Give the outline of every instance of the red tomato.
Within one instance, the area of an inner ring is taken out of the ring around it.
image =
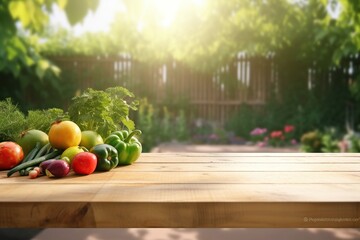
[[[95,154],[88,152],[81,152],[77,154],[76,154],[74,158],[72,160],[72,168],[76,174],[85,175],[87,175],[92,173],[95,171],[97,164],[97,158]]]
[[[8,170],[14,167],[19,164],[22,160],[24,156],[24,154],[22,148],[17,143],[13,142],[1,142],[0,145],[0,170]]]

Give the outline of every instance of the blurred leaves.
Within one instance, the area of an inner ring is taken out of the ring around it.
[[[199,69],[212,70],[225,64],[239,52],[245,52],[249,55],[265,55],[275,52],[291,52],[293,58],[308,62],[313,61],[326,64],[330,62],[339,63],[341,58],[357,50],[356,45],[360,46],[359,33],[355,36],[351,35],[355,28],[360,28],[355,24],[356,14],[352,8],[356,3],[346,0],[338,0],[344,7],[338,19],[334,19],[328,11],[328,1],[315,0],[303,1],[274,0],[264,1],[242,0],[230,0],[226,1],[216,0],[205,1],[199,5],[190,0],[186,0],[179,2],[173,21],[169,27],[163,27],[162,22],[162,16],[156,6],[145,0],[124,0],[127,11],[117,13],[110,33],[90,33],[77,37],[63,30],[53,35],[45,45],[41,46],[43,53],[54,55],[65,54],[96,55],[100,54],[113,55],[128,53],[135,59],[142,61],[161,61],[172,59],[180,61]],[[337,1],[331,5],[336,8]]]
[[[89,9],[95,9],[98,4],[98,0],[77,1],[59,0],[0,0],[0,70],[2,81],[2,87],[0,90],[0,97],[4,98],[11,96],[26,110],[34,105],[38,106],[45,106],[50,104],[58,106],[60,101],[69,95],[64,87],[59,86],[64,83],[59,79],[60,69],[40,53],[39,42],[45,40],[45,33],[48,28],[49,20],[49,16],[56,5],[62,10],[71,2],[67,9],[70,13],[72,19],[77,14],[77,21],[83,18]],[[50,94],[52,96],[50,101],[46,101],[34,102],[32,95],[36,95],[38,99],[49,99]],[[82,5],[77,7],[71,5],[75,2]]]
[[[32,110],[28,111],[27,120],[26,118],[27,129],[36,129],[41,130],[47,133],[49,132],[52,123],[56,121],[57,120],[68,120],[69,118],[63,110],[58,108],[49,108],[51,109],[41,110]]]
[[[120,87],[116,87],[112,88],[109,88],[104,91],[89,89],[85,90],[81,95],[73,98],[68,110],[70,118],[79,125],[80,128],[84,130],[91,130],[96,131],[101,135],[106,137],[112,132],[126,127],[130,130],[133,130],[135,126],[134,122],[128,118],[130,108],[131,110],[136,110],[137,101],[131,101],[134,96],[128,89]],[[129,103],[125,100],[130,100],[130,103]]]
[[[70,24],[74,25],[79,22],[85,17],[89,10],[95,11],[99,3],[99,0],[80,0],[82,1],[76,0],[69,0],[66,5],[65,8],[67,15]]]
[[[79,23],[89,11],[94,11],[99,4],[99,0],[70,1],[66,0],[38,0],[10,1],[2,0],[4,6],[0,6],[0,20],[8,23],[5,28],[0,30],[0,41],[4,35],[8,35],[2,39],[18,38],[14,21],[18,20],[26,31],[39,33],[48,38],[47,42],[41,45],[41,53],[51,55],[81,54],[88,55],[106,54],[111,55],[121,54],[125,52],[131,54],[135,59],[143,61],[162,61],[170,58],[181,61],[201,69],[212,69],[217,68],[227,62],[239,52],[244,51],[251,55],[256,54],[266,55],[270,52],[289,52],[289,48],[293,48],[292,54],[297,54],[293,58],[328,63],[339,63],[343,57],[355,52],[360,46],[360,29],[359,18],[356,9],[360,9],[359,2],[347,0],[335,0],[329,1],[317,0],[299,1],[277,0],[262,1],[244,0],[230,0],[226,1],[214,0],[205,1],[201,4],[196,4],[190,0],[179,1],[172,24],[168,27],[161,26],[162,15],[153,3],[145,0],[123,0],[126,10],[117,14],[110,33],[88,33],[80,37],[76,37],[67,31],[61,30],[55,33],[47,34],[44,27],[48,22],[48,16],[52,9],[52,5],[56,4],[65,11],[71,24]],[[1,45],[5,46],[0,54],[7,57],[8,61],[12,61],[22,55],[28,57],[19,57],[21,61],[18,66],[1,63],[0,68],[7,68],[18,76],[18,70],[23,64],[30,66],[36,63],[36,72],[39,78],[43,78],[45,69],[53,70],[37,60],[42,55],[31,56],[28,49],[32,48],[31,52],[39,53],[39,45],[13,40]],[[337,18],[333,17],[329,11],[336,11],[339,3],[342,10]]]
[[[44,76],[46,71],[49,67],[50,65],[48,61],[42,59],[38,61],[36,68],[36,72],[37,76],[41,79],[43,79]]]
[[[43,57],[40,53],[37,45],[39,41],[39,36],[44,33],[44,29],[48,25],[49,15],[52,11],[54,3],[62,9],[66,7],[67,12],[69,12],[69,18],[74,19],[73,23],[80,21],[85,16],[89,9],[93,10],[97,7],[99,0],[93,0],[79,1],[57,0],[0,0],[0,22],[1,26],[0,31],[0,71],[5,72],[9,72],[16,77],[24,77],[20,72],[29,71],[35,72],[39,80],[43,79],[48,71],[52,72],[55,76],[59,75],[59,69]]]
[[[23,131],[26,124],[26,120],[24,114],[18,109],[16,105],[13,104],[10,98],[5,99],[7,100],[0,101],[0,117],[1,115],[0,122],[0,141],[4,141],[9,140],[14,141],[19,134]]]
[[[42,2],[44,1],[36,0],[38,1],[28,0],[24,0],[22,1],[10,1],[8,7],[11,15],[14,20],[19,20],[24,28],[26,28],[35,31],[41,31],[44,25],[48,20],[48,16],[41,8]]]
[[[111,33],[87,33],[79,37],[68,31],[63,29],[56,32],[48,27],[48,19],[54,4],[65,10],[71,24],[79,23],[88,11],[93,11],[99,4],[99,0],[72,1],[68,0],[30,0],[18,1],[0,0],[0,22],[2,27],[0,31],[0,71],[11,74],[17,78],[21,78],[20,85],[23,90],[31,82],[41,83],[49,80],[54,87],[59,82],[55,80],[60,70],[42,56],[47,55],[111,55],[130,54],[133,60],[147,61],[152,63],[172,59],[185,63],[195,68],[212,71],[225,65],[240,52],[245,52],[249,55],[266,55],[273,53],[285,60],[281,64],[295,68],[297,64],[311,66],[316,62],[317,66],[327,66],[340,63],[343,58],[358,51],[360,47],[360,18],[357,10],[360,9],[360,2],[347,0],[309,0],[305,1],[273,0],[262,1],[246,0],[210,0],[197,4],[191,0],[180,0],[170,26],[166,27],[161,24],[162,16],[154,4],[146,0],[122,0],[127,10],[118,13],[112,24]],[[294,82],[299,82],[300,77],[296,73],[285,77]],[[340,3],[341,9],[335,18],[331,11],[335,13]],[[27,73],[33,73],[30,78]]]

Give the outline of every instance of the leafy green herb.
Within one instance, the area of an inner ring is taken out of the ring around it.
[[[62,120],[70,118],[65,114],[63,110],[58,108],[49,108],[51,109],[43,110],[32,110],[28,111],[27,122],[27,129],[36,129],[41,130],[47,133],[48,132],[50,128],[52,123],[57,120]]]
[[[52,122],[58,119],[62,119],[67,118],[62,109],[53,108],[45,110],[32,110],[28,112],[28,116],[26,116],[19,110],[17,106],[13,104],[10,98],[5,99],[7,100],[0,101],[0,141],[16,141],[17,139],[24,130],[31,129],[36,129],[41,130],[47,133],[48,132]]]
[[[135,95],[125,88],[121,87],[112,87],[114,88],[109,88],[104,91],[89,89],[85,90],[80,96],[74,97],[68,111],[71,120],[77,123],[82,130],[91,130],[96,131],[103,136],[108,136],[111,132],[125,127],[131,130],[133,130],[135,126],[134,122],[128,118],[130,108],[131,110],[136,110],[137,101],[131,101],[127,103],[126,99],[131,99]]]
[[[26,122],[24,114],[19,110],[17,106],[13,104],[10,98],[5,99],[7,100],[1,101],[0,102],[0,142],[9,140],[14,141],[19,135],[23,130],[26,124]]]

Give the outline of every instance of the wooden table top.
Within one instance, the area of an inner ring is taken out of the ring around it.
[[[6,171],[0,172],[0,227],[34,227],[38,228],[59,227],[275,227],[360,227],[360,154],[316,154],[292,153],[143,153],[138,161],[130,166],[116,168],[109,172],[97,173],[87,176],[78,176],[73,174],[61,179],[52,179],[45,177],[34,179],[18,176],[6,177]]]

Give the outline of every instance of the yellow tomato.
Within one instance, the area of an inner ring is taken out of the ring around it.
[[[49,141],[52,146],[57,149],[66,149],[73,146],[78,146],[81,140],[81,131],[78,125],[75,123],[71,121],[57,121],[52,124],[48,134],[49,136]]]

